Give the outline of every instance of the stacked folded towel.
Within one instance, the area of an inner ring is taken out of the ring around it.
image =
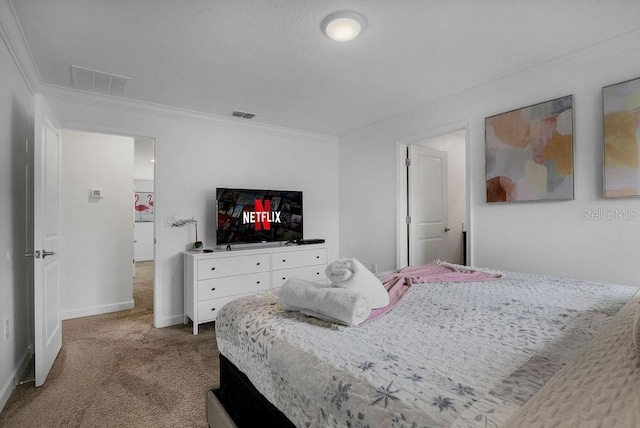
[[[359,291],[343,288],[330,287],[296,278],[289,278],[278,291],[278,297],[285,310],[297,311],[318,318],[351,326],[359,325],[369,316],[371,309],[367,300]]]
[[[285,310],[296,311],[318,318],[351,326],[359,325],[368,318],[371,313],[372,309],[388,306],[390,302],[389,295],[381,281],[361,264],[358,260],[351,258],[343,258],[335,261],[326,266],[325,272],[327,279],[332,283],[324,285],[296,278],[289,278],[279,290],[278,297]]]
[[[331,283],[331,287],[338,287],[361,292],[367,300],[372,309],[388,306],[390,302],[388,293],[381,281],[355,258],[343,258],[328,264],[325,270],[326,277]]]

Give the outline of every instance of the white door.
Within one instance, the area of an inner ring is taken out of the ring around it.
[[[59,129],[42,96],[37,94],[35,98],[35,124],[33,161],[34,209],[33,217],[34,237],[34,318],[35,386],[42,386],[62,346],[62,331],[59,302],[59,223],[58,218],[59,196],[59,176],[60,134]]]
[[[410,163],[409,168],[408,196],[409,226],[409,266],[422,265],[437,259],[442,259],[446,241],[448,237],[448,188],[447,153],[426,147],[410,145],[409,150]]]

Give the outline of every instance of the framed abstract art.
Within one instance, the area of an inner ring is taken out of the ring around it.
[[[639,165],[640,125],[640,78],[608,86],[603,88],[604,138],[603,193],[605,198],[640,196],[640,169]]]
[[[573,139],[573,96],[570,95],[485,118],[486,194],[488,202],[511,202],[574,199]]]

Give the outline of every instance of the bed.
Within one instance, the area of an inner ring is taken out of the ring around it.
[[[282,309],[276,296],[270,293],[244,297],[224,306],[216,318],[216,333],[221,357],[221,386],[207,395],[210,426],[252,426],[257,421],[272,421],[270,426],[327,427],[499,427],[508,425],[539,426],[541,420],[553,420],[564,409],[557,402],[555,409],[541,394],[553,394],[556,399],[567,392],[562,387],[564,368],[572,366],[594,339],[602,337],[606,327],[613,319],[623,323],[639,298],[637,287],[605,284],[504,271],[501,278],[487,281],[429,283],[413,285],[393,310],[360,327],[345,327]],[[233,414],[236,422],[223,420],[229,412]],[[571,410],[578,413],[584,409],[577,404]],[[556,391],[549,384],[558,385]]]

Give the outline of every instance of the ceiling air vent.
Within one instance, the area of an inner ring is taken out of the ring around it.
[[[123,93],[127,82],[130,78],[89,69],[73,65],[71,66],[72,78],[72,84],[75,86],[102,91]]]
[[[231,116],[236,117],[247,119],[251,119],[256,116],[254,115],[256,114],[250,113],[239,111],[233,111],[231,114]]]

